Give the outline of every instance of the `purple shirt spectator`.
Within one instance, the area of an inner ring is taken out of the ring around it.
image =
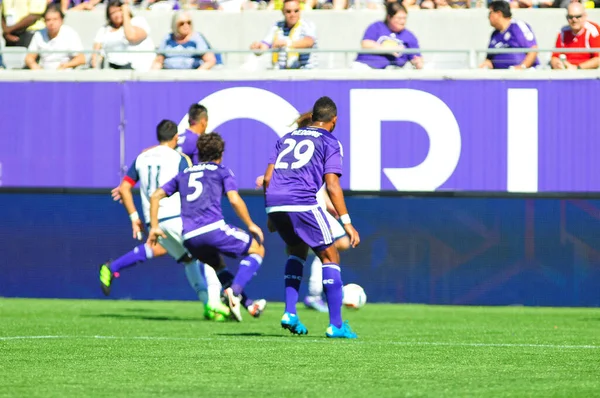
[[[190,130],[186,130],[184,133],[179,135],[178,140],[178,150],[182,153],[188,156],[191,160],[194,165],[199,163],[198,149],[196,144],[199,136]]]
[[[294,206],[309,207],[317,205],[316,193],[324,183],[324,175],[329,173],[342,174],[342,148],[338,140],[326,130],[314,127],[308,127],[293,131],[278,140],[269,159],[269,164],[275,164],[273,174],[266,192],[266,202],[267,212],[274,211],[268,208],[276,208]],[[288,211],[286,208],[281,211]]]
[[[418,40],[414,34],[408,30],[404,29],[396,33],[391,30],[386,23],[379,21],[370,25],[365,32],[362,40],[372,40],[383,46],[397,47],[415,49],[419,48]],[[404,66],[407,62],[420,55],[419,53],[415,54],[405,54],[401,53],[397,57],[391,54],[358,54],[356,61],[367,65],[375,69],[383,69],[390,65],[394,65],[400,67]]]
[[[488,48],[531,48],[537,45],[535,36],[530,26],[526,22],[518,20],[512,20],[507,29],[502,32],[496,29],[492,34]],[[488,54],[487,58],[492,62],[494,69],[507,69],[513,66],[521,65],[526,57],[527,53],[507,53],[503,54]],[[531,67],[539,66],[539,61],[537,57]]]
[[[223,220],[221,201],[222,196],[229,191],[237,191],[237,184],[232,171],[223,165],[210,162],[204,162],[188,168],[161,187],[169,197],[176,192],[180,192],[181,204],[181,215],[183,223],[183,235],[189,232],[213,223]]]

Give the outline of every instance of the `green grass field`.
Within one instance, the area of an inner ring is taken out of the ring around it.
[[[293,336],[278,326],[283,306],[271,303],[260,319],[245,318],[243,323],[216,323],[203,321],[198,302],[172,302],[0,299],[0,396],[27,397],[165,396],[314,397],[490,396],[589,397],[600,396],[600,310],[508,307],[452,307],[409,305],[369,305],[358,311],[346,311],[344,315],[360,338],[354,341],[328,340],[323,335],[328,322],[326,315],[302,309],[298,313],[310,331],[308,336]]]

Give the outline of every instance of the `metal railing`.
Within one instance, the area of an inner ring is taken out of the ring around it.
[[[230,56],[239,55],[285,53],[312,54],[328,54],[333,57],[343,55],[343,68],[349,67],[353,59],[358,53],[365,54],[423,54],[426,64],[433,54],[463,56],[465,61],[464,68],[469,69],[475,69],[487,54],[506,54],[535,52],[539,54],[556,53],[564,54],[575,53],[600,53],[600,48],[510,48],[462,49],[376,49],[365,49],[359,48],[341,49],[306,48],[308,49],[269,49],[260,51],[248,49],[211,49],[210,52],[223,55],[223,63],[227,66]],[[100,50],[84,50],[80,52],[86,55],[97,54],[103,57],[105,63],[108,54],[124,53],[135,54],[197,55],[202,55],[207,51],[189,50],[168,50],[159,52],[155,50],[116,50],[112,51]],[[0,55],[23,55],[31,53],[40,54],[60,54],[69,53],[69,51],[53,50],[46,50],[31,52],[25,48],[9,47],[0,49]]]

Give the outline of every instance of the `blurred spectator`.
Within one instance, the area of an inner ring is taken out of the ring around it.
[[[587,14],[584,7],[581,3],[571,3],[567,9],[567,18],[568,26],[563,27],[557,38],[555,47],[558,49],[563,48],[600,48],[600,26],[593,22],[587,20]],[[597,69],[600,63],[599,52],[585,53],[566,53],[554,52],[552,56],[550,64],[553,69]]]
[[[133,17],[127,3],[123,3],[119,0],[109,0],[106,9],[107,24],[98,30],[94,43],[94,50],[105,50],[109,68],[119,69],[149,70],[154,59],[154,44],[149,36],[150,28],[146,20],[141,17]],[[94,69],[101,61],[102,57],[97,54],[92,54],[91,64]],[[143,53],[110,52],[115,51],[147,51]]]
[[[316,34],[316,30],[313,24],[301,18],[300,11],[300,4],[298,0],[284,0],[283,9],[284,20],[275,23],[262,42],[255,42],[251,44],[250,49],[258,51],[263,51],[271,48],[282,50],[272,54],[272,63],[275,68],[280,69],[308,69],[316,66],[316,57],[314,53],[305,53],[301,54],[289,51],[293,49],[315,48],[317,40]],[[256,53],[257,56],[262,54]]]
[[[103,0],[60,0],[61,8],[64,14],[69,9],[74,11],[89,10],[93,10],[95,6],[99,4]]]
[[[172,22],[172,33],[167,34],[160,46],[156,57],[151,69],[198,69],[207,70],[213,67],[216,63],[216,58],[214,54],[209,51],[209,45],[198,32],[194,32],[190,13],[186,11],[178,11],[173,15]],[[203,54],[193,54],[185,53],[185,50],[203,51]],[[174,50],[182,51],[182,54],[165,53],[165,51],[172,51]]]
[[[415,68],[420,69],[423,67],[423,60],[420,54],[406,54],[402,52],[405,49],[419,49],[418,40],[414,34],[405,28],[407,17],[407,10],[401,3],[394,2],[386,4],[386,17],[384,21],[379,21],[372,24],[366,30],[361,43],[361,47],[365,49],[376,49],[397,50],[392,54],[369,54],[359,53],[352,68],[360,69],[364,68],[383,69],[390,66],[395,67],[403,67],[409,60]]]
[[[462,9],[471,8],[471,0],[447,0],[447,4],[448,4],[450,8],[457,9]]]
[[[496,0],[491,3],[489,9],[489,21],[491,26],[495,29],[491,36],[489,47],[494,49],[503,48],[529,48],[533,49],[537,48],[537,44],[535,36],[529,25],[523,21],[517,20],[513,20],[509,4],[502,0]],[[486,60],[479,66],[481,68],[506,69],[510,68],[519,69],[525,69],[539,65],[536,51],[532,51],[525,53],[516,53],[488,54]]]
[[[85,56],[81,52],[83,48],[81,40],[79,36],[75,30],[69,26],[63,25],[64,15],[59,5],[55,4],[49,5],[44,14],[46,28],[36,32],[28,49],[29,51],[25,59],[26,66],[30,69],[35,70],[43,69],[50,70],[55,70],[70,69],[85,64]],[[44,51],[66,51],[62,53],[44,53]]]
[[[155,10],[170,10],[179,9],[179,5],[178,1],[174,0],[148,0],[146,5],[148,9]]]
[[[44,23],[42,17],[47,5],[47,0],[2,0],[2,24],[3,36],[6,42],[6,47],[28,47],[33,37],[34,32],[44,28]]]

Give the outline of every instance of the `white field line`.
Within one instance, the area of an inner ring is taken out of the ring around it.
[[[94,336],[54,335],[41,335],[39,336],[0,336],[0,341],[30,340],[77,339],[136,340],[159,341],[244,341],[263,343],[273,343],[277,342],[284,343],[331,343],[330,339],[313,339],[297,336],[283,336],[279,338],[239,336],[191,337],[145,336],[102,336],[98,335]],[[385,342],[363,341],[359,340],[352,341],[352,344],[371,345],[426,346],[472,347],[514,347],[556,349],[600,349],[600,345],[564,345],[544,344],[522,343],[472,343],[450,342],[423,342],[397,341]]]

